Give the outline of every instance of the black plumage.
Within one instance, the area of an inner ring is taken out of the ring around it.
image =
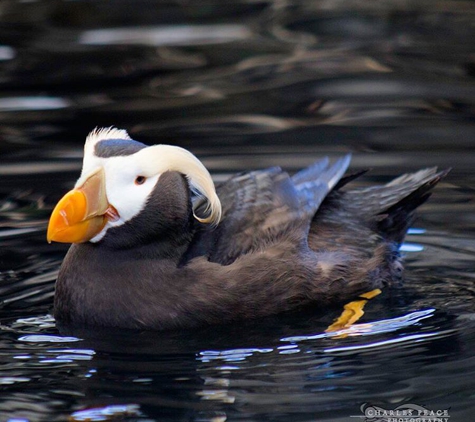
[[[402,176],[388,184],[369,188],[351,189],[348,185],[357,175],[342,177],[349,164],[349,157],[344,157],[331,166],[325,159],[291,177],[279,168],[275,168],[236,175],[217,187],[223,210],[221,222],[215,227],[199,223],[193,216],[192,205],[194,198],[186,177],[178,172],[166,172],[161,176],[141,213],[120,227],[111,228],[100,242],[75,244],[70,249],[61,268],[56,285],[55,316],[59,322],[81,325],[114,326],[132,328],[165,329],[221,323],[247,318],[257,318],[294,309],[311,304],[317,309],[351,299],[364,292],[400,281],[402,267],[398,248],[413,218],[414,210],[427,199],[433,186],[447,173],[429,169]],[[197,206],[196,214],[205,213],[204,207]]]

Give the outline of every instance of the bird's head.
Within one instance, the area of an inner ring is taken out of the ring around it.
[[[166,145],[147,146],[130,138],[126,131],[113,128],[95,129],[88,136],[85,143],[82,173],[73,190],[69,191],[58,203],[54,209],[49,222],[47,240],[68,243],[97,242],[109,237],[121,227],[126,227],[137,235],[138,225],[133,223],[141,219],[144,227],[154,235],[171,227],[189,218],[192,211],[195,218],[202,223],[217,224],[221,216],[221,205],[210,175],[202,163],[188,151],[179,147]],[[207,200],[207,208],[203,215],[198,216],[190,207],[191,192]],[[147,233],[138,234],[147,237]]]

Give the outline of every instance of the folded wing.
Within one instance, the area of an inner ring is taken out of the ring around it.
[[[261,250],[281,242],[296,247],[307,241],[308,232],[311,222],[321,203],[342,177],[351,161],[349,155],[330,165],[326,158],[299,172],[292,177],[278,167],[236,175],[216,188],[223,207],[223,216],[220,224],[214,229],[203,228],[197,232],[193,243],[186,257],[185,261],[197,256],[207,256],[210,261],[226,265],[230,264],[240,256],[254,251]]]

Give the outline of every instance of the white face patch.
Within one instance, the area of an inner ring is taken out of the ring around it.
[[[109,204],[113,206],[117,211],[120,218],[115,221],[108,221],[103,230],[90,241],[96,242],[102,239],[110,227],[117,227],[122,225],[136,216],[145,208],[148,198],[153,190],[159,178],[160,174],[151,175],[144,173],[135,154],[134,155],[103,158],[94,157],[91,163],[97,170],[98,165],[103,167],[106,181],[106,193]],[[145,177],[145,181],[141,184],[137,182],[137,177]],[[90,170],[87,165],[89,171],[84,175],[86,176],[96,169]],[[77,182],[80,183],[82,178]]]

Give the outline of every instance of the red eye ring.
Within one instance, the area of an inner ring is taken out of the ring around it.
[[[146,177],[144,176],[137,176],[134,183],[137,185],[141,185],[145,183],[146,179]]]

